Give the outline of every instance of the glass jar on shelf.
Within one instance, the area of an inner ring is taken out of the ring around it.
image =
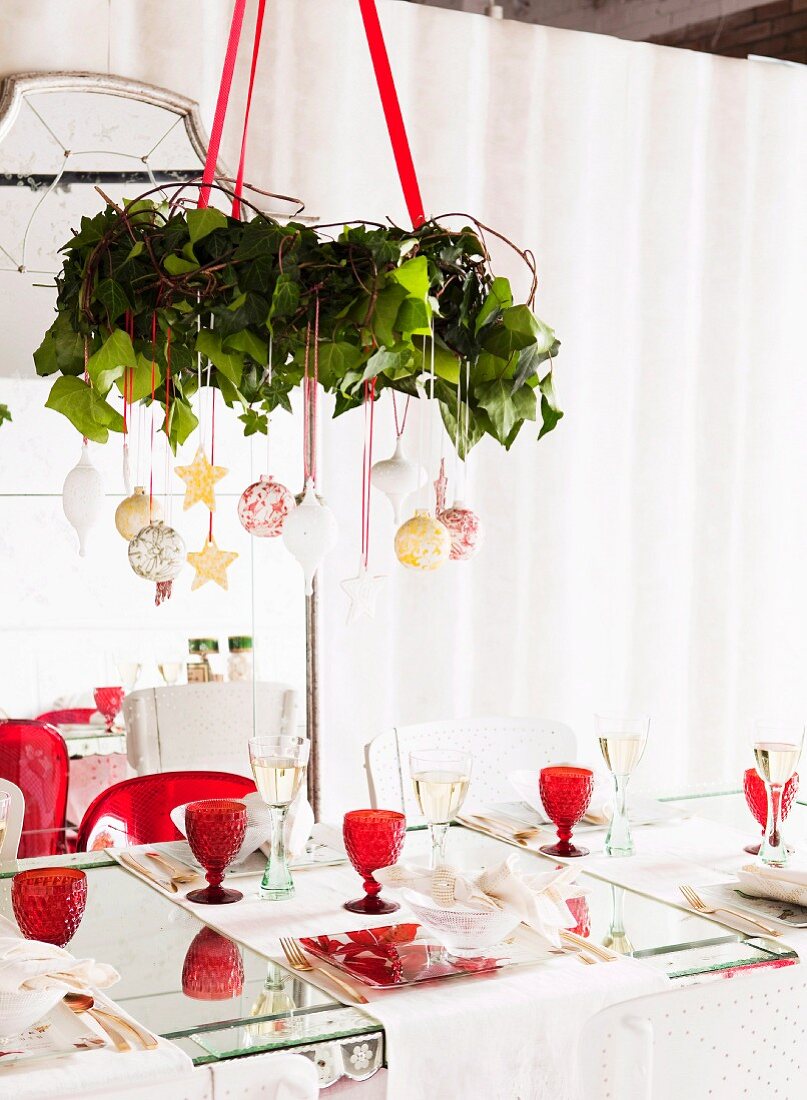
[[[251,681],[253,677],[253,642],[252,637],[243,635],[241,636],[229,636],[228,641],[229,654],[228,667],[228,680],[233,681]]]
[[[216,671],[214,663],[210,661],[212,656],[214,661],[218,658],[219,650],[218,640],[211,638],[191,638],[188,642],[189,657],[187,664],[187,677],[188,683],[202,683],[214,681]]]

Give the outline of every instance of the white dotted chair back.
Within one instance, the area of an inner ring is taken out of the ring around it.
[[[370,800],[373,807],[402,810],[411,820],[420,816],[409,773],[409,753],[420,748],[469,750],[474,756],[470,795],[474,803],[516,801],[518,797],[507,777],[510,772],[522,769],[539,769],[549,764],[574,761],[577,741],[570,726],[547,719],[490,717],[451,720],[396,727],[374,739],[365,749]]]
[[[22,830],[25,806],[23,791],[12,781],[0,778],[0,794],[8,794],[10,798],[5,833],[0,844],[0,860],[5,861],[17,859],[20,838]]]
[[[125,698],[123,709],[127,733],[127,754],[129,762],[139,775],[182,770],[215,770],[251,777],[247,742],[253,735],[253,724],[258,734],[297,733],[297,693],[287,685],[276,683],[259,683],[255,685],[255,723],[253,723],[253,689],[251,683],[207,683],[170,686],[135,691]]]
[[[791,1100],[802,1094],[807,1076],[807,1045],[804,1041],[805,966],[795,965],[720,979],[631,1000],[600,1011],[584,1026],[579,1045],[580,1095],[591,1100],[736,1100],[745,1097],[774,1097]]]

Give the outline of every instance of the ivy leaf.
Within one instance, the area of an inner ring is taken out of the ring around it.
[[[411,348],[404,347],[394,351],[386,348],[379,348],[367,361],[359,381],[368,380],[378,375],[390,373],[394,377],[401,369],[411,368],[406,372],[411,374],[412,354]]]
[[[99,281],[95,291],[95,297],[103,305],[106,310],[109,323],[113,323],[127,310],[132,309],[132,303],[122,286],[117,282],[108,278]]]
[[[116,380],[122,377],[125,367],[137,367],[137,359],[129,335],[121,329],[116,329],[107,338],[99,350],[90,357],[87,364],[87,370],[96,391],[105,397]]]
[[[269,315],[270,323],[273,318],[287,317],[295,312],[299,304],[300,290],[297,282],[290,274],[281,274],[278,278],[274,288]]]
[[[389,277],[404,287],[409,295],[425,302],[428,295],[430,284],[427,257],[421,255],[407,261],[389,273]]]
[[[216,383],[227,406],[232,407],[238,402],[245,410],[249,405],[240,391],[225,374],[217,369],[215,376]]]
[[[546,331],[539,340],[520,351],[518,358],[518,364],[514,380],[514,391],[537,374],[540,363],[548,359],[554,359],[560,349],[560,343],[554,336],[554,332],[540,321],[539,323]],[[547,345],[547,336],[551,337]]]
[[[486,412],[495,431],[496,437],[502,444],[506,442],[517,422],[526,419],[535,419],[537,402],[534,391],[529,386],[512,394],[510,384],[502,379],[485,383],[477,388],[476,395],[479,406]]]
[[[408,339],[412,334],[425,335],[431,334],[431,325],[432,311],[429,303],[409,296],[401,304],[395,323],[395,327],[402,335],[404,339]]]
[[[228,224],[227,217],[219,210],[209,206],[205,208],[188,210],[186,219],[191,244],[195,244],[216,229],[227,228]]]
[[[288,412],[293,412],[289,395],[294,383],[286,381],[275,375],[270,382],[266,383],[261,389],[262,405],[266,412],[271,412],[276,408],[281,407]]]
[[[483,325],[496,314],[512,306],[513,302],[511,287],[508,278],[498,277],[493,280],[487,296],[477,316],[474,328],[475,333],[478,334]]]
[[[34,363],[36,371],[39,376],[47,376],[57,372],[59,368],[56,355],[56,343],[53,334],[53,326],[46,333],[40,345],[33,354]]]
[[[256,362],[265,367],[268,362],[268,343],[259,337],[250,329],[246,328],[229,336],[224,341],[224,349],[241,351],[247,354]]]
[[[172,275],[177,275],[189,273],[198,270],[200,266],[199,263],[178,255],[171,253],[166,256],[163,260],[163,266],[168,273]]]
[[[318,359],[320,383],[327,389],[338,389],[341,381],[347,372],[356,369],[362,360],[362,353],[358,347],[346,341],[320,343]]]
[[[62,376],[55,381],[46,403],[47,407],[63,414],[83,436],[99,443],[107,443],[109,430],[123,432],[123,417],[95,391],[81,379],[71,376]]]
[[[461,361],[455,354],[436,340],[434,348],[434,364],[435,374],[456,386],[459,381],[461,370]],[[416,357],[419,370],[430,374],[432,353],[431,340],[415,338],[413,342],[417,353]]]
[[[136,364],[129,377],[131,381],[131,399],[133,403],[150,396],[152,387],[152,360],[139,352],[136,356]],[[154,383],[155,391],[159,386],[163,377],[159,365],[154,364]],[[121,394],[123,391],[125,371],[114,381]]]
[[[395,344],[396,340],[395,326],[401,305],[408,295],[406,289],[399,284],[389,283],[377,296],[370,324],[377,343],[382,346],[391,346]]]
[[[7,421],[10,422],[12,421],[12,417],[7,405],[3,404],[0,404],[0,425]]]
[[[451,404],[440,399],[439,404],[441,414],[446,431],[456,448],[459,457],[464,460],[470,451],[481,439],[485,433],[485,427],[478,422],[473,410],[469,410],[468,422],[467,439],[463,437],[462,433],[458,433],[456,414],[456,399]]]
[[[244,368],[244,357],[242,352],[235,350],[225,350],[222,346],[222,338],[220,334],[203,328],[198,334],[196,340],[196,350],[211,360],[218,370],[237,389],[241,381]]]
[[[178,445],[182,445],[190,436],[198,425],[198,419],[189,405],[184,400],[175,399],[171,405],[169,415],[168,436],[174,455]]]
[[[487,350],[503,359],[509,359],[512,354],[537,341],[539,332],[538,321],[526,305],[516,305],[502,311],[500,321],[490,327],[482,337],[482,345]]]
[[[74,331],[66,314],[60,313],[46,334],[40,346],[34,354],[34,361],[38,375],[44,376],[60,371],[65,374],[78,375],[83,373],[84,365],[84,339],[81,334]]]
[[[266,435],[268,434],[268,419],[267,414],[254,409],[250,408],[237,418],[244,424],[244,435],[249,436],[259,433]]]
[[[552,431],[564,414],[557,406],[553,385],[551,370],[538,385],[542,394],[541,403],[542,426],[538,436],[539,441],[545,435]]]

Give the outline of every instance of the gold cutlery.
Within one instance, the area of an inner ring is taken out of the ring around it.
[[[724,906],[708,905],[696,892],[691,886],[681,885],[679,889],[693,910],[700,914],[707,915],[712,915],[723,912],[730,915],[760,929],[767,935],[777,937],[782,936],[782,931],[771,926],[745,912]]]
[[[529,841],[539,835],[540,830],[520,830],[512,831],[509,826],[505,826],[500,822],[490,818],[479,815],[464,815],[457,820],[476,830],[499,840],[510,841],[522,847],[529,847]]]
[[[94,999],[90,994],[68,993],[63,999],[65,1004],[77,1015],[88,1014],[103,1030],[119,1052],[130,1052],[132,1048],[125,1038],[110,1024],[94,1010]]]
[[[311,965],[298,942],[291,938],[280,937],[280,943],[287,960],[293,969],[303,972],[311,972],[318,971],[324,975],[358,1003],[367,1004],[369,1000],[349,984],[318,965]]]
[[[172,861],[157,851],[149,851],[144,854],[154,861],[168,873],[172,882],[179,886],[191,884],[199,878],[199,873],[187,865]]]
[[[142,875],[157,885],[169,892],[177,892],[177,887],[174,881],[168,881],[153,874],[139,863],[130,855],[126,852],[120,852],[120,860],[123,865],[136,872]]]
[[[560,929],[560,935],[561,939],[568,944],[574,944],[583,950],[587,951],[601,961],[608,962],[617,960],[620,957],[615,953],[567,929]]]

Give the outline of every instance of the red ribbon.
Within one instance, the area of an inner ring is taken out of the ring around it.
[[[246,4],[246,0],[234,0],[233,13],[218,96],[198,201],[198,208],[205,208],[209,205],[211,186],[214,179],[220,145],[234,71]]]
[[[397,168],[408,211],[414,228],[421,226],[426,221],[418,182],[383,34],[378,15],[375,0],[359,0],[366,35]]]
[[[248,126],[255,78],[260,47],[266,0],[259,0],[257,8],[249,83],[246,103],[240,155],[232,211],[232,217],[240,218],[240,201],[244,176]]]

